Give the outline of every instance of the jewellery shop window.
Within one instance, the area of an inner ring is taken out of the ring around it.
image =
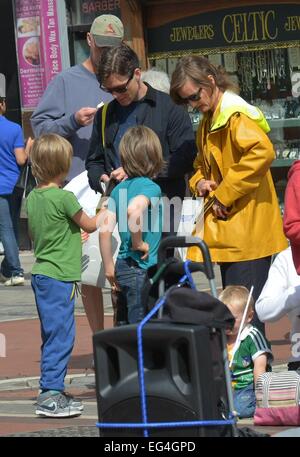
[[[244,99],[258,107],[263,111],[271,129],[269,136],[274,146],[276,158],[272,165],[272,172],[275,183],[280,204],[282,208],[288,168],[295,159],[300,159],[300,47],[291,47],[289,48],[274,48],[255,51],[231,52],[206,55],[213,64],[224,66],[233,79],[237,79],[240,89],[240,94]],[[170,58],[168,59],[157,59],[153,64],[159,69],[168,73],[170,78],[178,59]],[[202,114],[190,112],[190,114],[194,129],[196,131]]]

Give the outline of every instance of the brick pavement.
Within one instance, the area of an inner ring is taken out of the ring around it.
[[[77,336],[68,371],[67,390],[72,394],[78,396],[84,401],[85,410],[81,417],[61,420],[57,419],[41,419],[34,416],[34,403],[38,388],[39,365],[40,355],[40,330],[30,285],[30,270],[33,258],[31,253],[22,253],[21,258],[26,276],[26,287],[6,288],[0,285],[0,333],[6,337],[6,357],[0,357],[0,436],[14,435],[19,436],[29,435],[34,436],[97,436],[98,432],[94,430],[97,419],[97,409],[93,371],[91,370],[92,348],[91,334],[88,323],[83,311],[81,299],[77,300],[76,311],[76,322]],[[289,352],[288,331],[289,321],[285,318],[274,324],[267,326],[267,334],[271,341],[275,357],[276,364],[281,364],[286,362]],[[106,311],[105,328],[112,327],[112,320],[109,294],[105,292],[105,307]],[[274,433],[287,428],[273,428],[259,427],[260,432]],[[197,281],[199,288],[207,287],[206,282]],[[252,422],[247,420],[240,423],[251,426]],[[217,286],[220,285],[220,279],[217,275]]]

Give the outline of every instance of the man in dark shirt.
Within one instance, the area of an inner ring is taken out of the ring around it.
[[[155,89],[141,80],[141,71],[138,58],[134,51],[125,44],[102,51],[97,78],[103,91],[113,94],[114,100],[108,104],[105,120],[105,128],[102,122],[103,108],[97,112],[95,117],[89,151],[86,161],[86,167],[91,188],[98,192],[102,192],[101,182],[107,182],[112,176],[121,182],[126,176],[124,171],[120,164],[118,148],[121,138],[129,127],[142,124],[152,129],[160,139],[166,164],[164,171],[154,181],[160,185],[163,194],[170,199],[174,197],[184,198],[185,192],[185,174],[193,170],[193,162],[196,155],[196,147],[194,134],[188,113],[181,107],[174,104],[169,95]],[[169,229],[164,231],[170,234],[175,233],[177,222],[173,227],[174,215],[169,216],[171,223]]]

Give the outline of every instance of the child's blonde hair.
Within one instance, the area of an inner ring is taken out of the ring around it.
[[[249,291],[245,286],[229,285],[223,290],[219,296],[219,299],[225,304],[229,306],[234,308],[238,312],[243,312],[247,303],[249,295]],[[254,301],[251,295],[249,306],[249,312],[253,310],[254,305]]]
[[[73,153],[72,145],[64,138],[56,134],[45,134],[34,140],[34,142],[30,153],[30,157],[32,166],[32,172],[38,181],[47,183],[59,176],[68,174],[71,165]]]
[[[128,177],[146,176],[152,178],[160,172],[164,164],[162,153],[162,149],[159,138],[153,130],[145,126],[136,126],[128,129],[122,138],[119,147],[121,163],[124,170]]]

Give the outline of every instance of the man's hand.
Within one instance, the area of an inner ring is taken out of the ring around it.
[[[118,168],[111,172],[110,177],[111,178],[113,178],[120,182],[124,180],[127,176],[123,168],[121,167]]]
[[[105,183],[109,181],[110,178],[109,177],[107,174],[103,174],[102,176],[101,174],[100,181]]]
[[[143,241],[137,245],[133,245],[132,248],[135,251],[139,251],[143,253],[142,257],[141,255],[141,260],[146,260],[149,254],[149,244]]]
[[[75,113],[75,118],[78,124],[79,124],[82,126],[86,126],[92,123],[97,110],[96,108],[86,107],[84,107]]]
[[[217,184],[215,181],[202,179],[197,184],[197,186],[196,186],[200,197],[204,197],[209,193],[217,188]]]

